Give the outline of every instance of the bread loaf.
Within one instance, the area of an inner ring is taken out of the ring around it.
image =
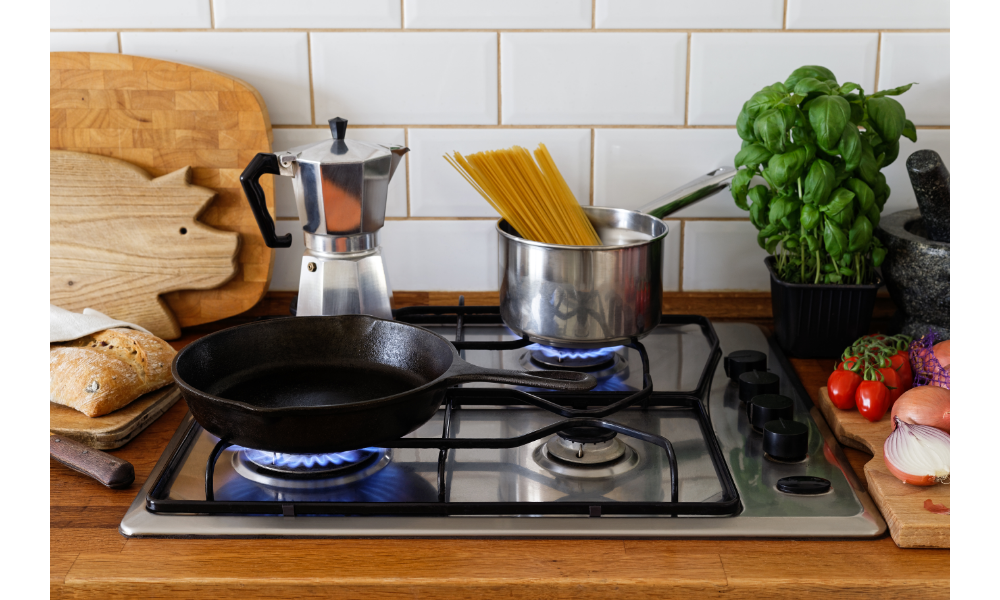
[[[50,345],[50,401],[71,407],[91,417],[101,416],[123,407],[143,395],[166,385],[172,381],[171,362],[176,353],[169,344],[156,336],[128,328],[113,328],[94,333],[75,340]]]

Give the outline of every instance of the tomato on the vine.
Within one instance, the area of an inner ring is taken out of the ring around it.
[[[861,375],[849,370],[836,370],[829,376],[827,384],[828,394],[832,402],[837,408],[845,410],[852,410],[856,405],[856,392],[859,385],[862,381]]]
[[[889,407],[889,390],[882,381],[864,380],[859,386],[856,393],[856,405],[859,412],[868,420],[872,422],[877,422],[884,416]]]
[[[889,394],[889,407],[890,409],[897,399],[902,395],[903,391],[898,372],[890,366],[884,367],[877,369],[882,375],[882,381],[888,390]]]
[[[909,355],[908,351],[901,350],[890,358],[892,367],[897,373],[902,393],[912,388],[913,384],[913,377],[912,368],[910,364]]]

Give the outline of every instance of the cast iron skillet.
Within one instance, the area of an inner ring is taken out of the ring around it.
[[[481,381],[578,391],[589,390],[597,384],[591,375],[579,372],[549,371],[524,372],[479,368],[462,360],[450,342],[433,332],[414,325],[362,315],[294,317],[252,323],[216,332],[193,342],[175,356],[172,372],[195,419],[209,432],[233,444],[261,450],[301,454],[335,452],[375,446],[395,440],[417,429],[434,415],[442,403],[446,387],[460,383]]]

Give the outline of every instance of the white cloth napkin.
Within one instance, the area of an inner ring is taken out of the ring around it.
[[[98,311],[86,307],[81,315],[50,304],[50,343],[74,340],[83,336],[106,329],[118,327],[127,327],[148,333],[149,331],[137,325],[114,319]]]

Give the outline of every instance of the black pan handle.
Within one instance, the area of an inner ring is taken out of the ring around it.
[[[553,389],[568,391],[588,391],[597,385],[597,381],[592,375],[583,372],[552,370],[530,371],[519,371],[481,368],[457,358],[445,375],[444,380],[449,386],[469,382],[487,382]]]
[[[276,235],[274,222],[267,208],[265,194],[259,183],[259,178],[264,174],[280,175],[279,158],[274,153],[258,153],[250,162],[244,170],[240,177],[240,181],[266,245],[271,248],[289,248],[293,240],[291,233],[280,237]]]

